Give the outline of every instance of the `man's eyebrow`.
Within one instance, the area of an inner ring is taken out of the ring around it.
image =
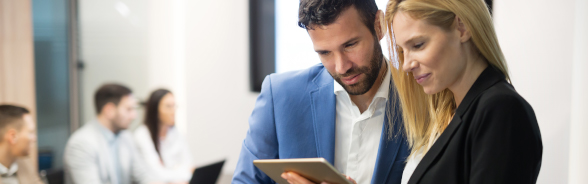
[[[352,38],[347,41],[341,45],[344,45],[342,46],[348,45],[354,42],[359,40],[361,38],[358,36],[353,38]]]
[[[356,37],[354,37],[350,39],[342,44],[340,45],[346,46],[344,45],[348,45],[354,42],[359,40],[361,38],[358,36]],[[319,53],[324,52],[331,52],[327,50],[315,50],[315,52]]]

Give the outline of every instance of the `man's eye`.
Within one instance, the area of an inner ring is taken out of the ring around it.
[[[325,52],[318,52],[319,55],[327,55],[331,52],[323,51]]]
[[[417,44],[413,47],[416,49],[419,49],[423,46],[424,42]]]
[[[351,47],[356,45],[357,43],[358,42],[353,42],[355,43],[351,43],[344,46],[346,47]]]

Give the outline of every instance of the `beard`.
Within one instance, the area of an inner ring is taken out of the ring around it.
[[[331,72],[331,75],[345,90],[349,95],[362,95],[369,91],[372,87],[377,79],[382,66],[381,63],[383,59],[383,56],[380,44],[375,37],[374,49],[368,66],[360,67],[355,67],[351,68],[344,74],[337,74],[333,75]],[[358,75],[359,74],[365,74],[366,78],[363,80],[351,85],[347,85],[341,81],[341,78],[345,77]]]
[[[126,122],[121,116],[121,115],[117,113],[115,117],[111,120],[113,129],[114,129],[115,134],[117,134],[121,131],[127,129],[130,122]]]

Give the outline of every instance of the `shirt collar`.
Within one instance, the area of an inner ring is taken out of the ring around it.
[[[388,68],[386,71],[386,73],[381,85],[380,86],[374,98],[383,98],[387,100],[389,96],[389,90],[391,78],[391,75],[390,70],[388,65],[388,61],[389,60],[385,59],[385,62]],[[337,95],[339,91],[340,92],[344,92],[347,93],[343,87],[336,81],[334,81],[334,94]]]
[[[18,168],[18,164],[15,162],[9,167],[11,168],[7,168],[2,164],[0,164],[0,175],[7,176],[11,176],[15,174],[17,172]]]

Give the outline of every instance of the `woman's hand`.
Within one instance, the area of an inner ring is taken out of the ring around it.
[[[285,179],[291,184],[314,184],[314,183],[299,175],[293,172],[285,172],[283,173],[282,173],[281,177]],[[347,176],[345,176],[347,180],[351,181],[353,184],[357,184],[351,177]],[[323,182],[320,184],[330,184],[332,183]]]

